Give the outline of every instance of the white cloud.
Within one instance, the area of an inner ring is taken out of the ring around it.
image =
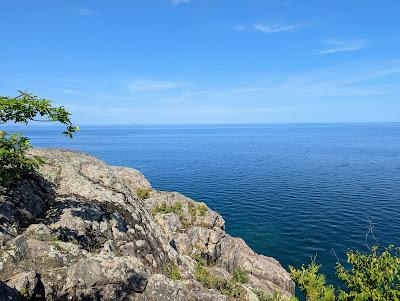
[[[180,4],[187,3],[188,3],[192,0],[171,0],[171,5],[174,7]]]
[[[74,90],[62,88],[58,88],[55,90],[57,90],[64,93],[69,94],[79,94],[79,92]]]
[[[297,29],[299,27],[296,25],[266,25],[256,24],[251,27],[254,29],[254,30],[263,32],[264,33],[275,33],[282,32],[293,31]]]
[[[283,32],[293,31],[297,29],[298,29],[299,25],[286,25],[276,24],[268,25],[258,24],[248,25],[241,24],[234,26],[234,30],[241,31],[257,31],[268,34]]]
[[[92,10],[85,8],[77,8],[73,10],[73,13],[77,15],[84,16],[90,16],[99,14],[99,12],[97,11]]]
[[[332,39],[324,41],[325,48],[319,51],[318,54],[323,55],[336,53],[341,52],[346,52],[359,50],[364,48],[367,47],[367,42],[364,40],[339,40]]]
[[[183,86],[183,84],[178,82],[165,81],[153,80],[138,80],[140,81],[135,81],[128,84],[128,87],[130,91],[135,92],[148,92],[162,90],[175,88]]]

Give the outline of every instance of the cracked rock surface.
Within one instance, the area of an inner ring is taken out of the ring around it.
[[[291,296],[294,292],[294,285],[288,274],[275,259],[254,253],[242,239],[230,237],[225,231],[223,218],[203,203],[196,202],[176,192],[162,192],[153,190],[150,184],[140,172],[129,168],[111,166],[86,154],[58,149],[34,149],[29,154],[42,157],[45,162],[40,169],[40,175],[32,175],[8,188],[0,188],[0,300],[35,300],[155,300],[159,301],[178,300],[190,301],[195,300],[217,301],[228,300],[258,300],[253,291],[262,290],[268,295],[278,292],[284,296]],[[213,275],[227,279],[231,278],[234,270],[239,268],[248,274],[248,281],[241,285],[247,294],[239,299],[207,287],[197,280],[196,269],[200,263]],[[145,190],[149,192],[143,200],[139,190]]]

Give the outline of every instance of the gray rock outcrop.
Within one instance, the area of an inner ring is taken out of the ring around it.
[[[29,155],[42,157],[45,162],[40,169],[40,175],[32,175],[8,188],[0,188],[0,294],[9,294],[11,300],[155,300],[159,301],[176,300],[188,301],[257,300],[254,291],[261,290],[270,295],[276,292],[288,297],[294,293],[294,285],[288,274],[275,259],[254,253],[242,239],[232,237],[225,232],[223,218],[203,203],[196,202],[178,193],[155,191],[140,172],[127,168],[110,166],[86,154],[56,149],[33,149]],[[232,275],[238,270],[247,275],[246,282],[234,283]],[[240,295],[229,293],[231,287],[239,288]]]

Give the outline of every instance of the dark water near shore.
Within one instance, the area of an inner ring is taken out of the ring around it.
[[[94,155],[111,164],[128,166],[141,170],[156,189],[180,192],[194,199],[203,201],[225,217],[227,230],[230,234],[244,238],[249,245],[258,252],[277,258],[285,267],[309,261],[310,257],[317,254],[317,261],[321,263],[330,281],[336,259],[331,253],[332,248],[341,259],[349,248],[365,250],[365,236],[370,218],[375,226],[375,234],[381,245],[392,243],[400,245],[400,123],[382,124],[333,124],[190,126],[115,126],[101,127],[85,126],[73,141],[67,140],[54,128],[23,129],[24,133],[32,137],[33,144],[37,146],[77,149]]]

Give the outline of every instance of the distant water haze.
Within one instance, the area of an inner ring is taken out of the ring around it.
[[[148,178],[155,189],[180,192],[194,199],[204,201],[213,209],[221,213],[225,219],[227,231],[234,236],[240,236],[257,252],[277,258],[285,267],[308,262],[311,256],[317,255],[317,261],[323,265],[322,271],[328,273],[328,281],[334,281],[333,274],[336,258],[331,254],[332,249],[343,260],[348,249],[366,250],[365,238],[368,228],[368,219],[372,220],[376,237],[382,246],[391,243],[400,245],[400,123],[350,124],[300,124],[177,126],[84,126],[72,141],[64,138],[58,129],[53,127],[21,128],[31,138],[34,145],[44,147],[60,147],[79,150],[89,153],[111,164],[127,166],[140,170]]]

